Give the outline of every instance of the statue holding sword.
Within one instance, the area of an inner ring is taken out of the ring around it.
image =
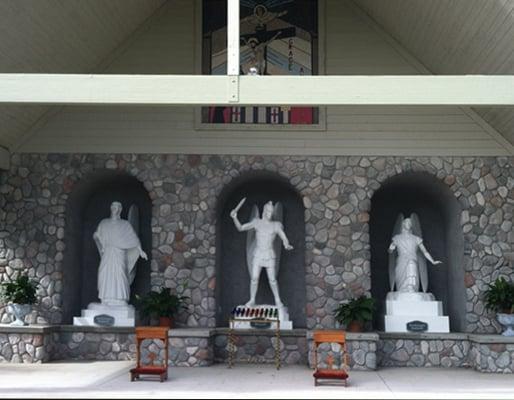
[[[239,210],[245,202],[247,198],[243,198],[235,208],[231,211],[230,215],[239,232],[248,231],[246,255],[247,255],[247,265],[251,279],[250,286],[250,299],[245,306],[254,306],[260,275],[262,268],[266,269],[269,283],[275,300],[275,304],[279,309],[284,307],[280,298],[277,277],[279,269],[279,263],[281,250],[280,241],[276,240],[277,236],[281,239],[283,246],[286,250],[292,250],[293,248],[284,232],[282,221],[282,207],[281,203],[274,204],[270,201],[264,205],[262,218],[260,218],[258,208],[254,205],[251,216],[250,221],[244,224],[240,223],[237,214]]]

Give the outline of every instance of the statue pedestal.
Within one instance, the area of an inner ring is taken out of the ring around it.
[[[442,302],[434,300],[434,296],[429,293],[411,293],[389,292],[386,299],[385,332],[408,332],[449,333],[449,317],[443,315],[443,311]],[[410,330],[408,327],[409,323],[414,323],[410,325]],[[423,329],[425,323],[427,329]]]
[[[280,322],[280,330],[289,330],[293,329],[292,321],[290,321],[287,307],[283,307],[279,308],[274,305],[259,305],[251,306],[241,305],[234,308],[240,312],[238,313],[233,313],[232,317],[236,319],[233,324],[233,329],[252,329],[256,330],[263,329],[276,329],[276,322],[269,322],[269,325],[265,325],[266,323],[260,321],[277,319],[276,314]]]
[[[135,310],[133,306],[129,305],[106,305],[99,303],[90,303],[87,309],[83,309],[81,313],[81,317],[73,317],[73,325],[84,326],[112,326],[131,327],[135,326]]]

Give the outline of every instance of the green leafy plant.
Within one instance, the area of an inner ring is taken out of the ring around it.
[[[36,293],[38,284],[30,279],[27,275],[19,275],[14,281],[10,282],[5,282],[1,283],[1,287],[2,291],[1,296],[2,300],[6,303],[25,304],[34,304],[37,302]]]
[[[186,304],[189,299],[189,297],[171,293],[171,289],[162,287],[159,292],[155,291],[152,291],[143,296],[136,295],[135,297],[138,307],[143,314],[147,316],[166,317],[172,317],[182,309],[188,308]]]
[[[514,283],[508,281],[502,277],[497,279],[491,284],[489,284],[484,296],[486,308],[496,312],[512,314],[514,313]]]
[[[342,303],[335,309],[335,319],[339,322],[348,326],[353,321],[364,323],[372,320],[375,306],[375,299],[363,295],[359,297],[349,300],[348,302]]]

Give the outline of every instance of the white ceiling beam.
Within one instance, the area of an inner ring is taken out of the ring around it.
[[[227,74],[231,76],[238,76],[240,69],[240,0],[228,0],[227,9],[227,55]]]
[[[0,104],[27,104],[100,105],[107,104],[130,105],[271,105],[450,105],[477,106],[514,106],[514,75],[498,76],[428,76],[424,75],[404,76],[239,76],[239,101],[232,100],[230,92],[231,76],[167,75],[92,75],[70,74],[0,74]]]
[[[229,77],[228,94],[230,103],[237,103],[239,100],[239,83],[240,61],[240,0],[227,0],[227,74]]]

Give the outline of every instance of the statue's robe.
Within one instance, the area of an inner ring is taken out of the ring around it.
[[[96,238],[99,242],[103,251],[98,273],[98,291],[100,300],[103,302],[111,300],[119,300],[128,301],[130,294],[130,287],[135,275],[135,266],[140,254],[140,242],[134,230],[128,221],[121,219],[112,219],[108,218],[101,221],[95,233]]]
[[[419,291],[419,285],[418,255],[417,254],[419,246],[423,241],[420,237],[407,233],[403,233],[393,236],[393,242],[396,247],[398,254],[395,271],[395,278],[396,290],[400,292],[411,292],[413,287],[415,291]]]

